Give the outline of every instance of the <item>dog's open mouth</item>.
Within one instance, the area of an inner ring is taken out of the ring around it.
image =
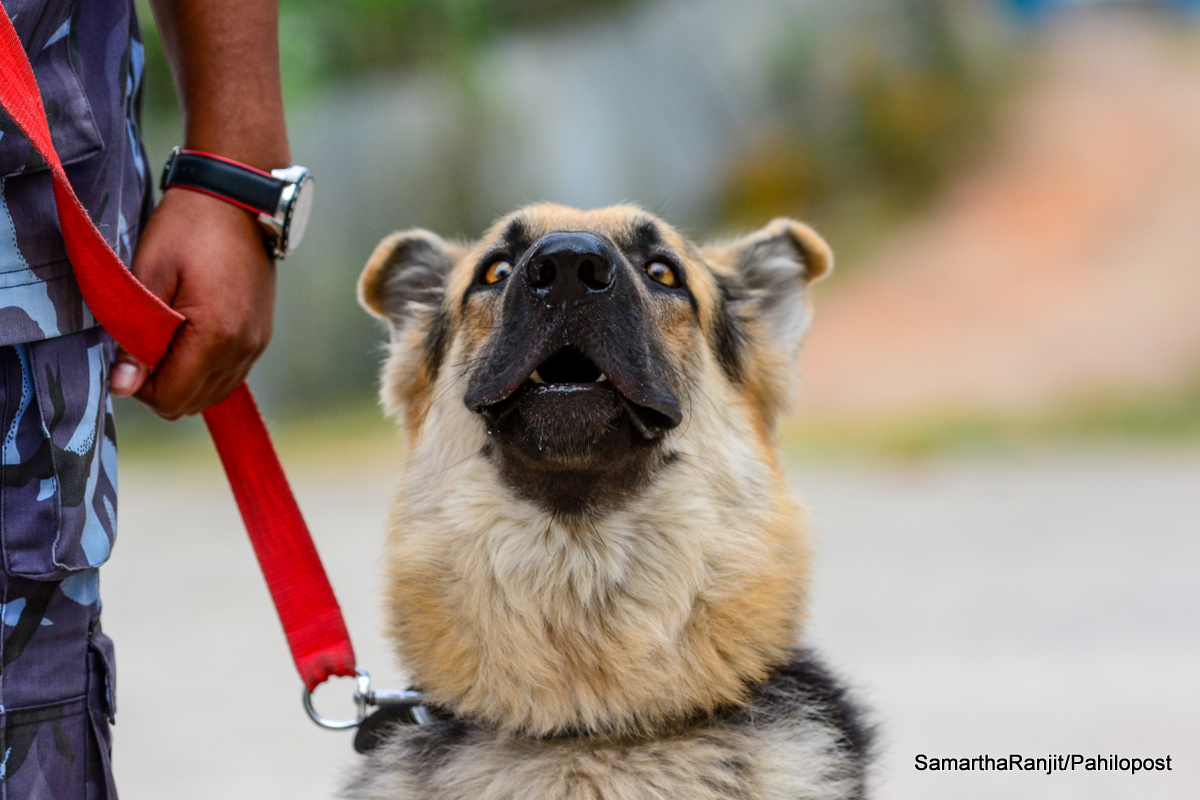
[[[607,382],[607,377],[593,361],[575,347],[569,346],[561,349],[542,362],[529,376],[529,380],[535,385],[549,387],[557,391],[554,387],[585,387]]]
[[[502,390],[475,407],[496,426],[515,415],[519,416],[534,435],[540,448],[552,446],[555,439],[578,444],[591,441],[617,426],[621,418],[627,418],[632,427],[647,440],[657,439],[679,423],[677,418],[644,402],[637,402],[641,387],[615,370],[611,378],[592,357],[572,344],[560,348],[539,362],[524,378],[510,381],[511,391]]]

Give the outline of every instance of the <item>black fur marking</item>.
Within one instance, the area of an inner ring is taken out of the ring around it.
[[[400,726],[408,726],[419,725],[411,707],[407,706],[382,706],[366,718],[358,727],[353,744],[356,751],[362,754],[367,754],[375,750]],[[434,719],[426,725],[437,725],[443,723],[451,723],[450,727],[442,732],[444,740],[447,732],[456,734],[465,732],[465,727],[452,716],[441,709],[427,706],[426,710]],[[443,741],[442,744],[451,743]]]
[[[514,260],[519,258],[523,252],[531,246],[533,239],[531,231],[524,221],[520,219],[512,219],[502,235],[503,240],[510,256]]]
[[[634,252],[646,257],[662,246],[662,237],[655,223],[649,220],[642,220],[632,224],[630,228],[617,237],[616,243],[623,252]]]
[[[472,732],[468,726],[456,718],[440,716],[433,721],[418,727],[408,741],[412,752],[421,768],[426,774],[446,764],[453,755],[455,749],[466,741]]]
[[[737,724],[752,725],[805,717],[828,726],[838,732],[845,756],[858,782],[856,798],[864,797],[865,770],[874,754],[875,728],[866,721],[864,710],[854,702],[846,689],[828,671],[812,652],[803,650],[797,652],[791,661],[777,669],[768,680],[754,688],[750,706],[732,712],[728,718]]]
[[[713,332],[713,345],[719,361],[730,379],[736,383],[741,381],[744,376],[743,364],[746,345],[746,334],[739,315],[736,310],[738,306],[738,295],[726,279],[718,277],[717,281],[720,292],[720,302],[714,317]]]
[[[437,376],[451,343],[453,332],[451,320],[445,310],[439,307],[434,314],[424,338],[423,344],[432,382],[436,381]]]
[[[670,265],[676,274],[678,282],[675,286],[668,287],[647,278],[646,284],[651,291],[686,296],[694,311],[698,311],[698,304],[688,287],[687,271],[680,258],[667,247],[658,226],[651,220],[641,220],[632,223],[615,237],[614,242],[629,261],[637,273],[644,274],[644,268],[650,261],[660,260]],[[694,256],[694,251],[690,249],[688,254]]]
[[[447,764],[453,757],[457,749],[484,732],[470,727],[462,721],[431,709],[435,715],[432,721],[422,725],[403,724],[384,720],[368,739],[369,749],[359,751],[366,753],[365,769],[359,771],[356,779],[348,786],[344,795],[352,797],[370,784],[374,773],[396,768],[397,762],[413,773],[420,783],[428,783],[432,774]]]

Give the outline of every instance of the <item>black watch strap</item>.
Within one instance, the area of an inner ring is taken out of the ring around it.
[[[175,148],[165,166],[160,184],[163,191],[173,186],[180,186],[215,195],[254,212],[275,216],[286,182],[267,173],[225,158],[206,153]]]

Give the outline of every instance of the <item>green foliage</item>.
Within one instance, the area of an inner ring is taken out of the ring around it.
[[[506,28],[555,21],[586,11],[619,5],[625,0],[457,0],[341,0],[335,3],[310,0],[282,0],[280,12],[286,34],[301,32],[306,48],[288,47],[308,60],[310,73],[325,78],[365,72],[421,60],[439,61],[447,57],[458,57]]]
[[[342,78],[419,63],[431,63],[458,69],[481,44],[510,28],[522,28],[560,22],[589,13],[598,13],[629,4],[633,0],[280,0],[280,46],[286,96],[294,97],[325,87]],[[167,64],[146,0],[138,0],[150,77],[145,102],[152,113],[172,109],[175,101]]]
[[[982,2],[945,3],[938,0],[898,0],[888,3],[865,3],[847,17],[816,24],[808,16],[781,23],[778,49],[770,55],[774,76],[770,106],[777,110],[775,124],[759,133],[730,169],[725,195],[724,214],[735,222],[751,222],[781,210],[837,227],[837,218],[851,208],[861,229],[863,207],[871,207],[886,219],[890,208],[914,209],[931,196],[986,136],[1000,85],[1010,69],[1013,49],[985,39],[1003,30]]]

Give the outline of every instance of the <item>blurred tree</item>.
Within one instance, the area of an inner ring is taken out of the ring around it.
[[[325,87],[340,78],[427,61],[441,66],[460,67],[481,44],[505,30],[557,23],[582,15],[598,13],[628,5],[635,0],[280,0],[280,38],[286,96],[293,97]],[[137,0],[146,47],[147,65],[152,77],[147,83],[146,107],[153,114],[174,108],[174,94],[162,48],[153,25],[147,0]]]
[[[995,9],[980,0],[950,3],[939,0],[897,0],[864,4],[840,24],[815,26],[806,18],[782,25],[774,58],[770,105],[776,123],[759,131],[754,140],[731,159],[723,206],[725,215],[736,224],[749,224],[771,213],[790,213],[835,224],[845,206],[912,210],[928,199],[985,135],[1011,49],[992,47],[980,35],[1004,28],[989,16]],[[861,230],[861,216],[854,223]]]

